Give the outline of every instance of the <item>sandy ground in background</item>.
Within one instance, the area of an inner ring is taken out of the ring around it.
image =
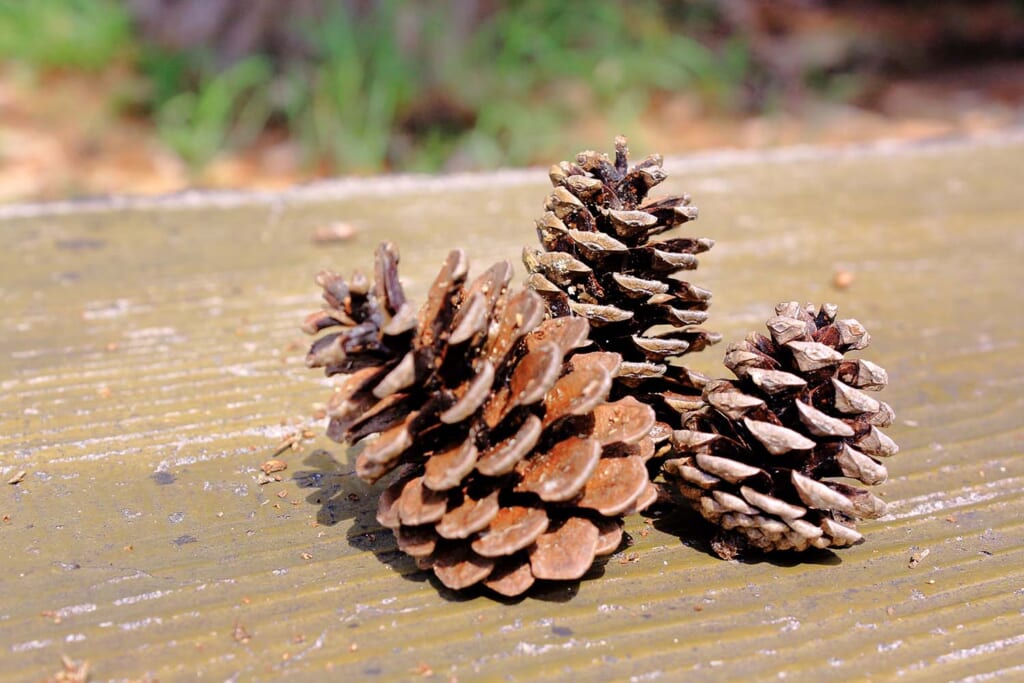
[[[264,139],[251,150],[219,156],[199,176],[191,176],[186,165],[160,142],[151,124],[116,114],[113,103],[125,75],[114,70],[94,77],[56,74],[37,76],[11,66],[0,66],[0,202],[22,202],[107,194],[149,194],[170,192],[192,187],[276,189],[323,176],[302,166],[298,148],[288,141]],[[714,148],[762,148],[799,144],[837,145],[883,139],[914,139],[977,134],[1024,124],[1024,63],[1010,63],[945,72],[924,78],[888,82],[869,109],[823,102],[806,102],[799,111],[745,118],[706,115],[692,98],[682,96],[667,100],[637,123],[646,147],[669,155]],[[614,134],[597,115],[582,128],[594,140],[609,139]]]

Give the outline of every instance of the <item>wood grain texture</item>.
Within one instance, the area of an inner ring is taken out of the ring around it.
[[[37,681],[60,669],[60,655],[90,661],[94,680],[322,680],[326,671],[338,680],[565,680],[775,680],[1017,681],[1024,673],[1024,348],[1024,198],[1019,187],[1024,140],[1019,135],[984,142],[672,163],[664,192],[689,190],[702,215],[689,231],[718,241],[691,279],[715,291],[709,326],[731,340],[761,326],[778,300],[831,301],[866,325],[875,341],[862,355],[888,369],[892,383],[882,396],[898,413],[890,434],[902,446],[879,493],[890,503],[890,515],[862,526],[868,541],[851,549],[741,563],[714,559],[693,516],[627,520],[633,544],[571,586],[542,586],[523,601],[498,601],[480,593],[453,594],[416,569],[374,519],[375,492],[352,476],[351,454],[325,438],[312,413],[330,392],[328,381],[303,366],[302,317],[319,306],[312,277],[321,267],[370,269],[377,241],[398,241],[409,292],[419,298],[450,245],[465,247],[478,273],[496,258],[517,261],[547,190],[542,170],[533,182],[481,176],[473,183],[370,183],[333,199],[297,194],[218,207],[196,201],[135,207],[8,211],[0,223],[0,481],[25,471],[23,481],[0,488],[0,680]],[[354,242],[325,246],[310,239],[317,226],[339,218],[362,228]],[[304,429],[316,434],[278,457],[289,463],[280,480],[261,485],[259,465]],[[692,359],[697,368],[720,376],[724,343]],[[837,269],[853,276],[849,288],[833,288]]]

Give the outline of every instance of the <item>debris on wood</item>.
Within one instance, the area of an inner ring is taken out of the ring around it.
[[[434,675],[433,669],[428,664],[424,662],[420,662],[414,669],[410,669],[410,673],[417,674],[424,677],[430,677]]]
[[[271,483],[278,482],[282,480],[281,476],[276,474],[274,475],[267,475],[261,471],[257,477],[256,483],[261,486]]]
[[[833,281],[833,286],[837,289],[841,290],[849,288],[855,279],[853,272],[845,269],[837,269],[834,274]]]
[[[317,227],[311,235],[311,239],[314,244],[323,245],[346,242],[354,238],[358,233],[358,229],[351,224],[343,221],[334,221],[325,225]]]
[[[62,667],[60,671],[46,679],[47,683],[87,683],[90,677],[90,665],[88,661],[83,660],[77,662],[65,655],[61,655],[61,663]]]
[[[930,553],[930,549],[925,549],[913,552],[908,563],[908,568],[914,568],[918,566]]]
[[[286,462],[276,459],[270,459],[261,464],[260,468],[264,474],[270,475],[271,473],[281,471],[287,469],[288,466]]]
[[[244,644],[251,642],[252,636],[240,622],[236,621],[232,633],[233,638],[237,643]]]

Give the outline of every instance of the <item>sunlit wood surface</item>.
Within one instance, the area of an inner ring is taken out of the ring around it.
[[[378,240],[397,241],[410,293],[419,296],[450,246],[466,247],[478,271],[497,258],[517,261],[548,188],[545,171],[424,181],[377,179],[275,195],[188,197],[176,200],[0,208],[0,557],[0,680],[36,681],[61,670],[61,655],[89,663],[93,680],[329,680],[462,680],[799,680],[1006,681],[1024,679],[1024,185],[1024,136],[846,152],[810,151],[673,160],[665,191],[689,190],[702,213],[692,232],[718,240],[691,279],[715,291],[709,326],[731,340],[760,327],[778,300],[831,301],[866,325],[875,341],[863,355],[888,369],[892,385],[881,395],[898,413],[890,433],[902,447],[881,490],[891,514],[861,527],[868,541],[848,550],[742,563],[715,560],[692,516],[628,519],[632,544],[572,586],[545,586],[521,601],[498,601],[483,593],[453,594],[418,572],[374,520],[374,491],[354,478],[346,449],[327,440],[313,414],[329,393],[328,382],[305,367],[301,319],[320,304],[312,277],[321,267],[368,268]],[[316,228],[342,220],[360,230],[352,242],[324,244],[311,239]],[[261,464],[295,439],[280,480],[261,484]],[[699,369],[717,374],[724,343],[694,360]]]

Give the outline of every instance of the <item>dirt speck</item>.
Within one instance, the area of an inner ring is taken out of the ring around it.
[[[835,271],[833,278],[833,285],[836,289],[843,290],[849,288],[852,284],[855,278],[853,271],[841,268]]]
[[[429,677],[434,675],[434,671],[430,665],[424,662],[420,662],[415,668],[409,670],[411,674],[412,673],[424,677]]]
[[[176,480],[176,475],[170,472],[164,471],[157,471],[150,475],[150,478],[158,485],[168,485],[173,484]]]
[[[342,221],[333,221],[331,223],[317,227],[311,234],[311,240],[314,244],[321,245],[326,245],[350,241],[359,233],[358,229],[352,224]]]
[[[232,636],[236,643],[244,644],[250,642],[253,637],[240,622],[236,621],[233,628]]]

